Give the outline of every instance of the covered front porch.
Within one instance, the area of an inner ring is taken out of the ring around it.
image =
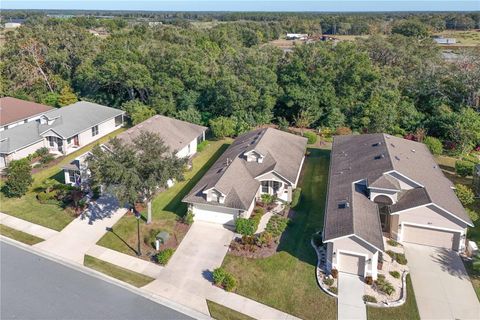
[[[289,202],[292,198],[292,187],[288,184],[287,183],[275,180],[263,180],[262,182],[261,180],[260,194],[267,194],[276,196],[278,199]]]

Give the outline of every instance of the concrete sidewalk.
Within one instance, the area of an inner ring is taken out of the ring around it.
[[[109,197],[101,198],[90,207],[87,217],[80,216],[74,220],[59,233],[45,241],[34,246],[68,260],[83,264],[84,256],[87,251],[98,242],[98,240],[107,232],[106,227],[112,227],[128,210],[124,208],[119,208],[115,201]]]
[[[159,277],[163,267],[154,263],[150,262],[125,254],[97,245],[93,245],[86,253],[86,254],[115,265],[121,266],[123,268],[155,278]]]
[[[59,232],[55,230],[51,229],[29,222],[25,220],[14,217],[0,212],[0,223],[11,228],[33,235],[39,238],[47,240],[54,236],[56,236]]]

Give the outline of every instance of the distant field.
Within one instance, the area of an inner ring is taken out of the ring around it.
[[[463,31],[459,31],[447,30],[433,35],[437,35],[442,36],[445,38],[455,38],[457,43],[452,45],[446,45],[443,47],[451,47],[474,46],[480,46],[480,29],[475,30]]]

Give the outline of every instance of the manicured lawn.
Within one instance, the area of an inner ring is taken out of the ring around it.
[[[0,234],[2,235],[13,239],[29,245],[33,245],[43,241],[45,240],[37,237],[15,229],[0,224]]]
[[[310,149],[311,154],[306,159],[300,185],[302,191],[299,203],[294,209],[296,214],[283,236],[277,253],[270,257],[263,259],[251,259],[229,255],[225,257],[223,265],[227,270],[235,275],[239,282],[237,293],[273,307],[303,319],[337,319],[337,313],[336,300],[323,292],[317,285],[315,276],[316,256],[314,249],[310,246],[310,240],[313,233],[322,229],[328,177],[330,150]]]
[[[187,205],[181,202],[183,198],[194,186],[211,166],[225,150],[230,142],[230,140],[222,140],[218,141],[211,141],[207,147],[201,152],[197,154],[193,160],[193,164],[191,169],[185,173],[185,180],[177,183],[172,187],[158,194],[153,201],[152,206],[152,223],[148,225],[141,223],[141,231],[142,237],[148,234],[150,230],[161,231],[167,231],[180,243],[184,236],[187,230],[175,231],[177,220],[185,214],[187,210]],[[106,233],[97,244],[127,254],[134,255],[137,242],[137,223],[135,217],[131,215],[124,215],[113,227],[113,232]],[[153,252],[153,248],[142,241],[142,253]],[[141,213],[145,216],[146,212]]]
[[[132,285],[136,287],[141,287],[151,282],[155,279],[117,266],[88,255],[85,255],[84,260],[84,266],[88,267],[98,271]]]
[[[0,192],[0,211],[5,213],[55,230],[60,231],[74,219],[74,217],[58,205],[46,204],[42,204],[37,201],[35,189],[41,186],[43,182],[48,178],[55,179],[63,183],[64,178],[63,174],[62,167],[70,162],[76,157],[92,149],[97,144],[105,142],[126,129],[122,128],[86,146],[75,152],[64,157],[57,163],[36,173],[33,175],[34,181],[30,189],[27,194],[20,198],[7,198]]]
[[[400,319],[404,319],[413,320],[420,319],[414,293],[413,287],[411,282],[410,275],[407,275],[407,300],[405,304],[399,307],[385,308],[367,307],[367,318],[370,320],[381,320]]]
[[[252,320],[253,318],[221,305],[207,299],[207,303],[208,307],[211,317],[217,320]]]

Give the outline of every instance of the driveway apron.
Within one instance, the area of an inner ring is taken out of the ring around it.
[[[480,319],[480,305],[462,261],[458,254],[450,250],[413,244],[405,244],[405,249],[420,317],[423,319]]]
[[[363,301],[364,289],[364,284],[362,278],[357,275],[345,273],[339,273],[338,284],[338,320],[357,319],[366,319],[366,307]]]

